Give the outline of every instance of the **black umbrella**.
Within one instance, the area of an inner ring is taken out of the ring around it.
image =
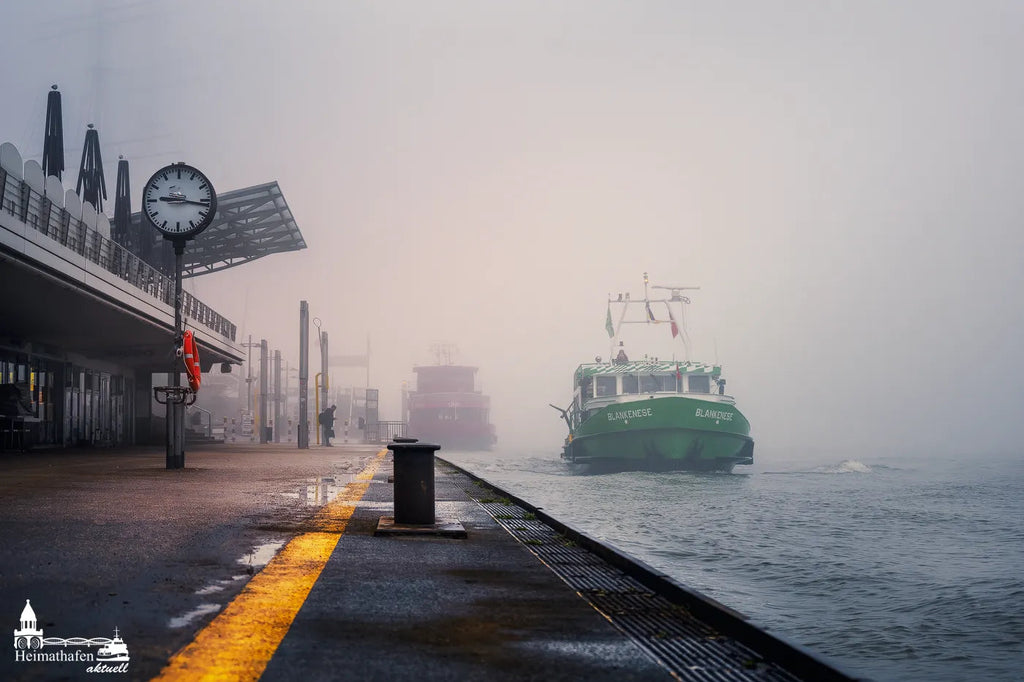
[[[52,175],[60,179],[65,166],[64,155],[61,96],[57,85],[53,85],[51,90],[48,94],[45,125],[44,145],[42,160],[42,169],[45,177]]]
[[[84,202],[91,203],[99,213],[103,211],[102,200],[107,198],[98,134],[93,125],[89,124],[86,133],[76,190]]]

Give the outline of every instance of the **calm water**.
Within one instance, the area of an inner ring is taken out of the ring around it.
[[[573,475],[554,454],[490,453],[438,453],[549,512],[556,518],[610,544],[742,612],[770,631],[827,657],[849,673],[884,681],[923,680],[1024,680],[1024,457],[979,463],[958,459],[901,461],[867,457],[819,466],[774,460],[738,468],[734,474],[641,473],[589,476]]]

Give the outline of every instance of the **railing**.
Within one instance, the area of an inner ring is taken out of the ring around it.
[[[34,190],[24,181],[10,175],[5,168],[0,167],[0,198],[2,209],[37,231],[122,279],[141,291],[170,306],[174,305],[174,281],[117,243],[75,218],[64,208],[56,205],[50,199]],[[191,320],[234,342],[237,330],[235,325],[187,292],[182,292],[182,315]]]
[[[365,440],[369,443],[375,443],[388,442],[397,437],[405,436],[407,423],[399,421],[382,421],[384,422],[367,423],[365,427]]]
[[[201,424],[201,415],[205,414],[207,417],[207,422],[204,435],[208,438],[212,438],[213,429],[212,424],[212,412],[196,405],[187,406],[187,410],[200,414],[200,426]]]

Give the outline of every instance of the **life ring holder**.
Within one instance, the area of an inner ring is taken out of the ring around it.
[[[175,386],[159,386],[153,388],[155,400],[160,404],[164,405],[169,402],[173,404],[182,403],[188,406],[194,404],[198,394],[189,387]]]
[[[185,330],[182,341],[182,356],[190,389],[197,394],[201,384],[201,367],[194,333],[190,330]]]

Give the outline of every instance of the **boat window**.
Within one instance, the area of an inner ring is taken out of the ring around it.
[[[687,377],[688,387],[688,391],[696,393],[710,393],[710,377],[706,375],[701,375],[699,376],[691,376]]]
[[[659,377],[661,385],[660,390],[666,392],[677,392],[676,382],[676,378],[674,374],[669,375],[662,375]]]
[[[622,390],[623,394],[634,394],[638,393],[638,377],[635,375],[622,375]]]
[[[588,399],[593,397],[592,392],[592,381],[591,377],[583,377],[580,388],[583,399]]]
[[[659,391],[661,386],[660,378],[655,375],[645,374],[640,376],[640,383],[641,393],[650,393]]]
[[[596,396],[599,397],[616,395],[617,391],[616,392],[617,377],[613,376],[598,376],[595,383],[596,387]]]

